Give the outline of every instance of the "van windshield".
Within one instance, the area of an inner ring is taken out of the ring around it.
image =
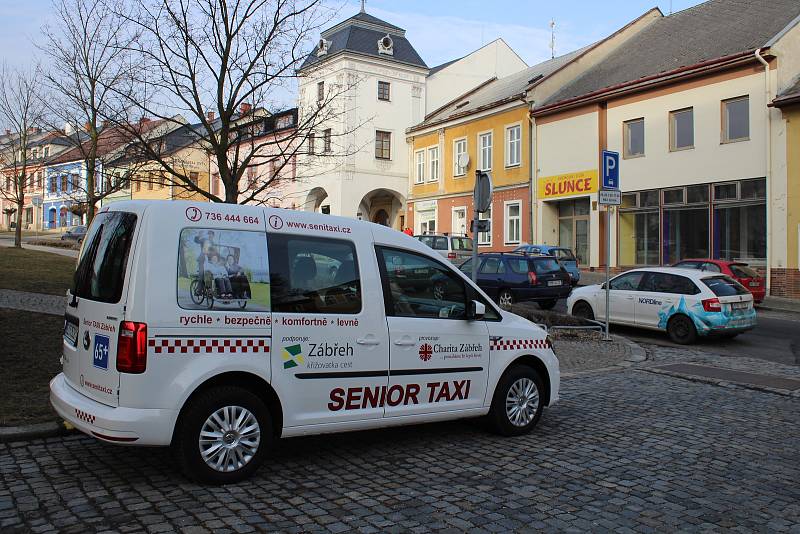
[[[106,212],[96,215],[86,236],[74,277],[71,292],[76,297],[102,302],[115,303],[119,301],[124,283],[126,266],[137,218],[136,214],[124,212]]]

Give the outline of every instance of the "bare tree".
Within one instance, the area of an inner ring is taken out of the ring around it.
[[[0,194],[2,198],[14,204],[16,214],[15,237],[15,247],[21,247],[21,224],[31,157],[31,144],[42,125],[44,111],[43,100],[39,90],[38,79],[40,75],[38,69],[29,70],[13,69],[4,64],[0,72],[0,126],[5,127],[6,133],[0,140],[0,160],[4,175],[0,181]]]
[[[167,158],[161,157],[140,139],[147,157],[158,162],[173,183],[212,201],[232,203],[258,201],[285,174],[284,169],[294,164],[298,155],[308,152],[310,142],[324,124],[341,124],[348,107],[339,100],[348,93],[355,81],[345,80],[334,84],[311,106],[300,110],[297,126],[278,135],[265,135],[279,95],[293,91],[298,80],[298,69],[307,56],[312,40],[336,12],[319,0],[136,0],[136,11],[121,11],[117,14],[129,27],[129,51],[135,58],[134,83],[117,90],[118,106],[110,118],[123,128],[129,128],[131,116],[122,119],[125,113],[165,119],[180,113],[193,125],[197,144],[207,151],[224,190],[220,193],[191,180]],[[347,128],[337,128],[334,133],[327,132],[326,151],[319,150],[321,159],[341,157],[353,148],[332,141],[332,137],[347,138]]]
[[[93,218],[97,202],[119,189],[100,187],[106,180],[102,173],[105,168],[101,163],[104,123],[109,124],[117,102],[117,96],[125,87],[129,87],[136,65],[132,64],[129,51],[138,34],[117,17],[124,9],[122,3],[114,4],[101,0],[54,0],[52,9],[55,21],[52,26],[43,27],[44,40],[39,48],[51,59],[45,77],[53,98],[48,99],[49,125],[57,129],[68,123],[74,132],[67,136],[85,167],[85,181],[79,181],[81,193],[86,196],[81,201],[85,203],[88,222]],[[138,120],[131,128],[141,130]],[[127,133],[129,140],[135,139]]]

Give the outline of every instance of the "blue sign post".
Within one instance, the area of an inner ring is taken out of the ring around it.
[[[619,153],[611,151],[605,150],[602,153],[602,166],[603,170],[602,177],[602,189],[619,189]]]

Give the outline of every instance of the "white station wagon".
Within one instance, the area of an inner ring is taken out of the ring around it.
[[[698,336],[720,335],[730,337],[751,329],[756,325],[756,314],[751,293],[732,278],[718,273],[666,267],[633,269],[610,279],[610,310],[609,319],[611,323],[666,331],[674,343],[692,344]],[[567,301],[568,313],[590,319],[604,319],[606,302],[605,284],[582,287],[573,290]]]
[[[398,231],[370,223],[312,213],[248,206],[170,201],[122,201],[102,209],[91,224],[83,244],[66,309],[61,373],[51,381],[51,402],[58,414],[83,432],[110,443],[173,447],[187,476],[210,483],[231,483],[251,475],[267,456],[276,438],[484,416],[501,435],[520,435],[535,427],[545,407],[558,401],[560,369],[545,332],[525,319],[498,309],[468,278],[424,244]]]

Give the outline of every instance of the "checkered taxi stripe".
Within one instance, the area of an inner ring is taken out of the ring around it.
[[[156,354],[166,353],[170,354],[179,353],[270,353],[269,338],[160,338],[148,340],[148,344]]]
[[[507,339],[503,338],[498,340],[491,340],[490,345],[490,350],[499,351],[531,349],[541,349],[552,348],[549,338],[535,339]]]
[[[75,408],[75,413],[77,418],[85,422],[90,424],[94,424],[95,420],[95,416],[79,409]]]

